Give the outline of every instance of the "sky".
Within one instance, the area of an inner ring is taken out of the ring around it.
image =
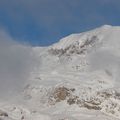
[[[70,34],[74,33],[78,33],[92,29],[100,26],[106,24],[118,26],[120,25],[120,0],[0,0],[0,30],[6,32],[6,34],[10,35],[14,40],[19,42],[21,43],[33,45],[38,46],[45,46],[50,45],[56,42],[62,38]]]

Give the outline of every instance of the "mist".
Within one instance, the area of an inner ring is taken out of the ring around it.
[[[98,52],[92,54],[89,56],[90,62],[90,71],[102,70],[106,72],[106,74],[110,75],[113,79],[115,84],[118,85],[119,85],[120,81],[120,58],[119,56],[114,54],[115,53],[109,50],[101,50],[97,51]]]
[[[5,97],[10,95],[16,94],[20,91],[21,91],[24,86],[25,83],[29,76],[31,70],[33,66],[32,67],[33,63],[32,57],[33,58],[32,52],[32,48],[29,46],[25,46],[18,43],[12,38],[10,36],[8,33],[2,30],[0,30],[0,97]]]

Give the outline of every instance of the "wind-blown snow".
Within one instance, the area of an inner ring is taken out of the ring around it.
[[[73,34],[60,40],[59,42],[47,47],[35,47],[31,48],[19,45],[15,46],[8,45],[7,52],[2,54],[6,56],[9,61],[8,53],[10,53],[15,60],[13,65],[15,65],[18,60],[16,57],[20,57],[19,58],[19,62],[21,62],[22,71],[24,68],[24,73],[30,73],[25,75],[26,81],[23,86],[25,86],[22,92],[11,101],[7,101],[5,102],[1,101],[0,106],[1,111],[0,115],[3,120],[52,120],[96,120],[96,118],[99,120],[120,120],[120,88],[119,90],[120,82],[119,77],[120,69],[120,31],[120,27],[114,26],[105,25],[90,31],[78,34]],[[14,53],[11,48],[16,50],[15,54]],[[11,62],[5,61],[6,65]],[[21,52],[20,56],[15,55]],[[33,60],[32,62],[28,60],[28,58]],[[4,62],[0,62],[4,65],[3,67],[5,68]],[[32,52],[32,56],[28,54]],[[21,72],[20,76],[24,76]],[[21,79],[18,75],[18,80]],[[16,72],[18,73],[16,68]]]

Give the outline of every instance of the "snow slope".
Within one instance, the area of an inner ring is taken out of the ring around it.
[[[96,120],[96,118],[99,120],[120,120],[120,82],[119,78],[120,66],[120,27],[114,26],[105,25],[90,31],[78,34],[73,34],[60,40],[59,42],[47,47],[32,47],[32,54],[34,54],[34,66],[30,73],[27,80],[23,91],[16,96],[12,100],[6,101],[0,101],[0,118],[4,120]]]

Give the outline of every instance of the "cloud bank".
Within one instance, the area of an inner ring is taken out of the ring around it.
[[[33,57],[31,53],[31,47],[29,47],[19,44],[12,39],[8,34],[8,33],[3,30],[0,30],[0,97],[5,97],[11,95],[20,91],[24,86],[25,82],[28,78],[29,77],[29,73],[32,68],[33,63],[32,58]]]

